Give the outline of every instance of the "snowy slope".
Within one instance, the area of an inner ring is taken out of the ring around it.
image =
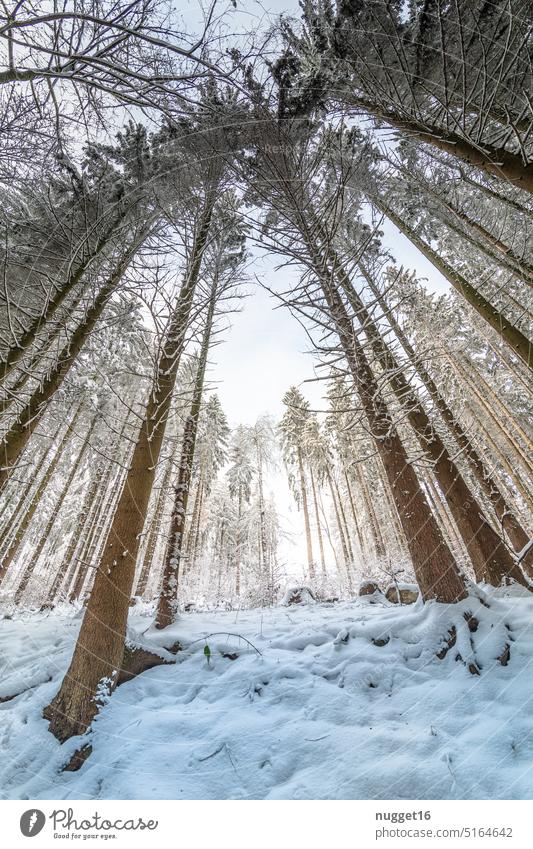
[[[1,696],[22,692],[17,698],[0,704],[0,787],[4,798],[271,798],[531,798],[533,794],[533,598],[519,589],[493,592],[489,611],[475,600],[466,605],[481,621],[475,637],[475,657],[482,674],[473,676],[455,656],[459,650],[469,663],[469,631],[458,628],[457,645],[440,661],[434,654],[449,626],[452,609],[436,605],[405,607],[359,601],[255,611],[187,614],[166,632],[150,631],[149,610],[133,612],[131,626],[150,644],[169,645],[178,638],[185,647],[176,665],[154,668],[118,689],[93,726],[93,754],[78,773],[60,773],[60,768],[80,744],[80,737],[61,746],[48,732],[40,711],[56,691],[69,660],[81,617],[73,609],[0,621]],[[213,661],[205,662],[203,636],[213,632],[232,632],[246,637],[261,653],[236,637],[209,637]],[[508,625],[511,629],[511,659],[506,667],[496,661]],[[220,651],[240,654],[236,660],[222,657]],[[460,606],[454,606],[452,616],[462,618]]]

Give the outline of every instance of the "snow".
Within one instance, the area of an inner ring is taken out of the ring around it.
[[[146,603],[131,609],[129,639],[142,633],[142,644],[159,652],[178,641],[184,646],[175,665],[156,667],[119,687],[102,709],[89,736],[94,751],[78,772],[59,771],[87,738],[73,738],[61,746],[49,732],[40,711],[52,698],[69,663],[82,613],[66,605],[48,614],[28,614],[0,621],[0,653],[2,672],[0,696],[21,695],[0,704],[0,788],[7,799],[137,799],[301,799],[400,798],[410,799],[531,798],[533,794],[533,680],[530,667],[533,650],[533,597],[520,588],[488,591],[489,609],[476,597],[449,607],[438,604],[399,606],[362,597],[353,601],[231,612],[193,612],[162,632],[151,628],[153,610]],[[452,624],[457,628],[457,642],[441,661],[435,656]],[[506,667],[497,661],[510,626],[511,659]],[[468,610],[480,621],[476,633],[470,633],[462,615]],[[481,675],[471,675],[466,667],[475,657]],[[212,652],[209,663],[203,653],[206,643]],[[459,651],[465,663],[455,661]]]

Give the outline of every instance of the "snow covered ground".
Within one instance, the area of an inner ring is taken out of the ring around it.
[[[533,794],[533,597],[520,589],[492,592],[489,610],[476,600],[449,609],[439,605],[399,607],[363,598],[350,602],[248,611],[186,614],[166,632],[151,631],[149,609],[132,611],[131,628],[143,633],[144,644],[169,645],[179,638],[186,649],[178,654],[176,665],[154,668],[119,688],[102,711],[91,735],[93,753],[78,773],[60,772],[80,743],[79,737],[61,746],[49,733],[40,711],[53,695],[69,662],[81,615],[70,608],[0,621],[0,696],[21,695],[0,704],[0,790],[4,798],[105,799],[151,798],[155,799],[456,798],[531,798]],[[453,621],[457,627],[457,642],[442,660],[435,653]],[[204,655],[205,634],[227,631],[248,638],[255,648],[235,636],[208,637],[213,659],[208,664]],[[480,620],[474,635],[460,624],[466,608]],[[506,667],[495,660],[509,635],[511,656]],[[474,658],[482,674],[473,676],[466,667]],[[220,653],[239,654],[233,660]]]

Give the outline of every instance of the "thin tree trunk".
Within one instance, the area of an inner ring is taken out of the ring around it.
[[[308,503],[307,489],[304,468],[302,452],[300,446],[297,449],[297,457],[300,481],[300,488],[302,500],[302,509],[304,517],[304,523],[306,540],[307,554],[307,560],[310,580],[313,580],[316,575],[313,555],[310,522]]]
[[[103,687],[109,694],[114,690],[123,654],[126,625],[140,539],[162,445],[168,415],[205,248],[207,244],[216,196],[214,186],[207,196],[199,220],[189,266],[156,370],[154,385],[149,397],[139,435],[118,500],[105,551],[98,568],[72,660],[59,691],[42,713],[50,722],[49,729],[61,741],[87,730],[99,708],[98,695]]]
[[[37,489],[47,473],[48,468],[61,444],[61,439],[57,446],[56,441],[64,425],[62,420],[49,440],[49,444],[43,455],[38,458],[35,468],[31,468],[28,479],[20,495],[12,512],[6,517],[0,537],[0,564],[3,560],[6,543],[10,545],[8,541],[17,535],[20,525],[34,499],[32,498],[28,504],[28,499],[36,483],[35,474],[36,470],[45,470],[41,480],[37,479]],[[68,423],[63,435],[67,433],[69,426]],[[0,583],[2,577],[0,572]]]
[[[38,563],[42,553],[60,513],[62,507],[69,493],[75,478],[79,471],[88,449],[98,420],[98,416],[94,415],[90,424],[89,428],[77,457],[72,466],[57,500],[52,510],[41,537],[40,541],[27,566],[15,594],[14,600],[15,604],[19,604]]]
[[[310,467],[310,476],[314,507],[315,517],[321,562],[322,577],[327,578],[322,530],[319,513],[315,480],[312,467]]]
[[[4,436],[0,449],[4,466],[0,470],[0,485],[7,479],[12,468],[16,463],[32,434],[40,422],[47,403],[61,385],[77,358],[87,339],[101,317],[111,296],[117,287],[136,251],[140,242],[137,242],[124,254],[113,273],[101,289],[89,310],[60,353],[55,364],[43,378],[40,384],[28,401],[9,430]]]
[[[370,275],[360,262],[361,270],[372,293],[408,357],[410,362],[426,389],[433,403],[440,413],[449,431],[456,440],[476,480],[490,501],[502,526],[516,551],[521,551],[529,540],[529,536],[511,510],[493,477],[440,392],[435,382],[418,357],[407,336],[389,308]]]
[[[343,468],[343,472],[345,479],[350,507],[358,542],[359,548],[361,553],[364,554],[364,549],[363,538],[355,505],[355,501],[350,480],[350,477],[346,468]]]
[[[357,317],[371,342],[372,348],[384,370],[388,380],[414,431],[423,449],[433,463],[434,472],[472,560],[476,578],[498,586],[512,579],[527,586],[526,580],[502,540],[484,516],[481,508],[435,429],[417,396],[405,377],[402,368],[383,339],[378,329],[334,253],[331,251],[335,272]]]
[[[204,387],[205,376],[218,291],[216,276],[212,287],[196,374],[191,406],[184,426],[177,483],[175,487],[174,500],[169,534],[165,553],[162,583],[156,614],[155,623],[157,629],[165,628],[174,621],[178,608],[178,585],[182,555],[193,463]]]
[[[467,587],[434,517],[381,394],[363,349],[354,332],[350,319],[325,263],[319,256],[313,239],[304,229],[303,235],[309,251],[343,350],[389,482],[398,509],[421,594],[424,600],[434,599],[446,603],[453,603],[468,596]]]
[[[349,559],[348,562],[351,567],[354,559],[353,550],[350,537],[346,515],[339,487],[335,479],[333,479],[342,525]]]
[[[41,499],[62,457],[64,448],[71,435],[74,431],[82,411],[82,404],[78,403],[72,419],[65,431],[55,453],[54,457],[50,463],[33,496],[30,504],[6,552],[2,557],[2,562],[0,568],[0,583],[2,583],[10,566],[17,554],[26,532],[37,510],[40,506]]]
[[[356,464],[356,474],[358,482],[362,492],[369,518],[369,522],[375,546],[377,557],[386,557],[386,551],[381,528],[374,509],[373,500],[370,496],[365,478],[364,471]]]
[[[145,552],[139,577],[135,591],[135,595],[140,597],[144,596],[146,589],[154,557],[158,539],[162,529],[164,503],[172,474],[172,462],[169,462],[163,478],[154,509],[154,513]]]
[[[353,592],[353,587],[351,575],[349,551],[344,533],[339,507],[330,471],[328,469],[326,473],[332,499],[342,552],[342,559],[347,578],[349,591]]]

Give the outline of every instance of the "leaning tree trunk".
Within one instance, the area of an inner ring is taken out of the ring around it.
[[[140,540],[160,453],[195,293],[210,229],[216,195],[214,186],[207,196],[198,223],[187,272],[160,356],[137,442],[122,487],[102,558],[97,568],[93,586],[71,663],[58,693],[42,713],[50,721],[49,730],[62,741],[87,729],[100,708],[99,694],[104,691],[109,694],[114,690],[123,655],[126,626]]]
[[[358,320],[365,331],[374,352],[421,446],[432,462],[435,475],[470,555],[477,580],[498,586],[511,579],[527,586],[527,581],[500,537],[485,518],[481,507],[460,472],[434,427],[415,392],[407,380],[399,363],[384,340],[379,330],[341,265],[334,251],[330,249],[329,254],[335,273]]]
[[[36,318],[17,341],[17,345],[12,347],[0,364],[0,380],[4,380],[24,355],[28,349],[35,341],[44,322],[48,322],[64,303],[67,298],[81,281],[88,268],[96,257],[100,255],[103,250],[110,241],[120,222],[120,218],[114,222],[98,240],[88,256],[83,259],[76,271],[70,274],[65,282],[47,302],[44,312]]]
[[[50,476],[49,473],[50,467],[56,458],[57,452],[60,451],[70,430],[70,422],[67,422],[67,427],[63,431],[64,421],[61,422],[49,440],[48,448],[37,460],[36,468],[31,467],[29,478],[21,493],[13,510],[5,519],[0,536],[0,564],[4,558],[11,546],[21,534],[19,533],[21,525],[24,521],[29,509],[39,500],[42,493],[37,493],[46,477],[45,487]],[[36,480],[36,470],[43,470],[42,478]],[[56,446],[56,440],[62,430],[63,434]],[[0,566],[0,582],[3,580]]]
[[[435,126],[425,122],[420,122],[380,108],[377,104],[366,98],[354,97],[350,102],[352,106],[369,113],[379,120],[389,124],[412,139],[435,147],[470,165],[477,167],[490,175],[506,181],[516,187],[533,194],[533,165],[524,163],[522,156],[487,144],[481,146],[473,143],[447,128]]]
[[[416,371],[434,405],[439,411],[444,422],[460,448],[476,480],[490,501],[503,529],[507,534],[516,552],[523,550],[529,540],[529,536],[513,513],[497,483],[440,392],[435,382],[425,367],[420,361],[406,334],[388,306],[378,288],[361,262],[359,266],[373,295],[407,355],[412,366]]]
[[[56,523],[62,507],[69,494],[72,485],[85,457],[99,417],[94,415],[77,457],[72,464],[71,470],[66,479],[48,520],[41,535],[40,541],[32,555],[16,591],[14,598],[15,604],[19,604],[38,563],[53,528]]]
[[[182,440],[181,452],[169,533],[164,561],[162,584],[156,613],[155,626],[158,630],[164,628],[173,622],[176,616],[178,607],[178,583],[181,563],[194,456],[204,387],[204,383],[217,297],[217,281],[215,277],[209,302],[190,410],[185,422]]]
[[[431,198],[435,200],[437,214],[444,224],[470,243],[478,250],[483,252],[493,261],[504,267],[514,275],[522,278],[529,286],[533,285],[533,268],[526,259],[515,254],[512,247],[497,237],[446,197],[440,194],[420,176],[414,171],[394,161],[389,157],[385,157],[386,161],[405,176],[408,182],[415,182]],[[459,221],[460,226],[453,220]]]
[[[139,246],[139,240],[124,254],[113,273],[101,289],[89,310],[60,353],[55,364],[42,379],[40,384],[3,438],[0,448],[3,466],[0,470],[0,486],[9,476],[12,468],[16,463],[32,434],[40,422],[48,402],[62,384],[66,376],[77,359],[82,348],[101,317],[111,296],[114,292]]]
[[[406,537],[416,577],[423,600],[433,599],[446,603],[453,603],[467,597],[468,589],[432,512],[397,431],[361,344],[355,334],[348,314],[328,268],[304,222],[302,232],[315,272],[319,281],[344,354],[390,485]]]
[[[74,431],[82,411],[82,404],[79,403],[70,422],[65,431],[56,449],[55,454],[38,486],[26,511],[7,550],[1,559],[0,572],[0,583],[2,583],[10,566],[17,554],[26,532],[37,510],[40,506],[41,499],[62,457],[63,451],[68,440]]]
[[[428,245],[421,238],[398,214],[394,212],[381,196],[374,193],[368,195],[373,205],[383,213],[412,243],[434,266],[467,301],[490,326],[500,335],[529,368],[533,368],[533,357],[531,351],[531,343],[518,328],[510,324],[500,311],[484,298],[462,275],[457,272]]]

